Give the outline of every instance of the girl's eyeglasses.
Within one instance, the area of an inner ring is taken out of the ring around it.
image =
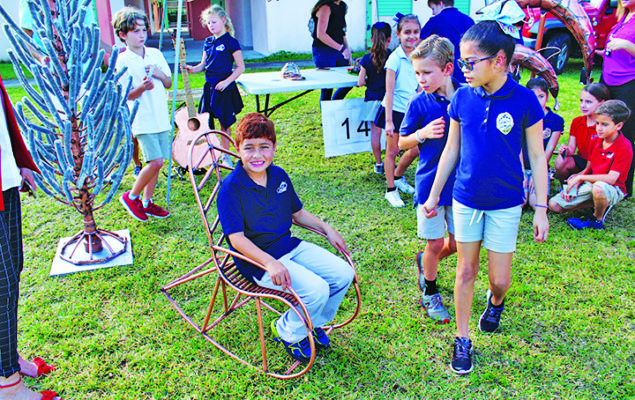
[[[491,59],[497,56],[497,54],[474,60],[469,61],[464,59],[459,59],[457,62],[458,66],[462,69],[464,68],[468,70],[469,71],[473,71],[474,69],[474,65],[479,62],[486,60]]]

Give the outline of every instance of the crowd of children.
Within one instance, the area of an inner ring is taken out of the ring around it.
[[[492,333],[498,329],[511,283],[511,268],[523,206],[528,205],[534,210],[533,237],[536,242],[546,241],[549,230],[547,210],[558,213],[591,206],[595,212],[588,218],[571,218],[567,221],[574,229],[601,228],[609,209],[626,196],[625,180],[633,155],[631,144],[620,132],[631,111],[622,101],[609,99],[608,88],[599,82],[585,86],[580,95],[581,116],[572,120],[567,143],[557,147],[564,130],[564,120],[548,107],[549,85],[541,78],[530,79],[524,88],[508,73],[517,40],[497,21],[482,21],[469,27],[461,39],[458,53],[450,40],[433,34],[421,40],[419,18],[412,14],[400,16],[396,26],[397,48],[389,51],[392,29],[388,23],[378,22],[371,27],[371,50],[361,61],[358,86],[366,86],[364,120],[372,120],[371,141],[376,173],[386,175],[386,199],[393,208],[406,205],[398,192],[413,194],[417,220],[417,236],[427,241],[424,250],[417,253],[418,284],[422,292],[420,302],[428,317],[438,323],[448,323],[453,318],[443,302],[437,281],[439,260],[457,253],[457,263],[454,296],[456,331],[450,368],[459,375],[472,371],[472,343],[468,330],[482,246],[488,251],[488,285],[485,308],[479,319],[479,330]],[[272,164],[277,142],[273,123],[263,115],[251,113],[238,122],[235,138],[240,161],[221,187],[217,204],[222,228],[233,248],[266,266],[266,272],[237,258],[238,269],[250,280],[262,286],[284,290],[292,286],[302,298],[316,327],[313,333],[318,348],[329,347],[330,340],[320,327],[332,320],[354,276],[346,263],[329,252],[291,236],[289,227],[294,220],[321,230],[337,250],[348,253],[344,240],[338,232],[304,209],[286,172]],[[127,67],[134,84],[129,100],[138,99],[145,126],[132,125],[147,163],[130,191],[123,194],[120,201],[135,218],[168,217],[169,213],[151,201],[159,170],[167,156],[167,127],[159,114],[166,113],[165,88],[170,88],[170,73],[161,54],[144,46],[148,18],[127,7],[114,17],[114,27],[128,50],[117,61],[117,68]],[[205,71],[206,82],[199,110],[209,113],[228,134],[243,106],[235,81],[244,70],[242,55],[230,21],[221,6],[212,6],[200,17],[212,34],[206,41],[200,64],[187,67],[190,72]],[[293,358],[306,362],[312,355],[301,321],[290,311],[271,323],[272,332]],[[410,163],[419,158],[413,188],[403,177]],[[549,199],[550,177],[563,183],[563,189]],[[380,142],[382,129],[386,136],[386,153],[382,162]],[[457,65],[467,83],[455,80]]]

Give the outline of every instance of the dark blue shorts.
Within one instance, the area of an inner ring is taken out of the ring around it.
[[[587,162],[587,160],[583,158],[583,157],[577,154],[573,155],[572,156],[576,166],[577,167],[581,170],[585,170],[583,169],[586,168]]]
[[[385,111],[386,113],[385,107],[381,106],[374,121],[375,125],[385,130]],[[402,122],[404,118],[405,114],[397,111],[393,110],[393,121],[395,128],[395,132],[399,132]]]

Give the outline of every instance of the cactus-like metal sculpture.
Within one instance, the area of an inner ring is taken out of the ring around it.
[[[35,177],[44,192],[65,204],[72,205],[83,217],[84,228],[62,247],[61,258],[74,264],[90,264],[108,261],[126,250],[126,239],[114,233],[97,228],[93,212],[111,201],[118,189],[132,155],[131,122],[136,112],[136,106],[129,112],[126,102],[131,86],[130,80],[125,87],[117,83],[123,72],[115,73],[114,68],[118,52],[114,49],[107,72],[102,73],[101,66],[105,52],[99,49],[100,38],[98,25],[84,23],[92,0],[22,0],[28,3],[41,44],[32,39],[20,29],[0,5],[0,12],[7,23],[4,30],[12,45],[9,55],[16,73],[27,94],[15,107],[19,124],[27,140],[32,155],[42,174]],[[20,64],[29,69],[37,85],[32,85],[22,72]],[[111,246],[105,236],[116,239],[121,246]],[[44,56],[44,63],[35,59],[33,50]],[[80,259],[82,243],[89,258]],[[27,109],[33,117],[27,117]]]

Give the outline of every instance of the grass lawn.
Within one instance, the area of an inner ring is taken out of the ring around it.
[[[364,307],[356,321],[332,335],[333,351],[327,356],[318,356],[314,368],[300,380],[284,381],[269,378],[228,358],[191,329],[175,312],[158,289],[208,257],[207,243],[188,182],[172,180],[171,218],[140,223],[130,217],[116,200],[95,214],[98,225],[108,230],[130,229],[134,248],[135,265],[53,278],[47,276],[59,239],[74,234],[83,224],[77,213],[41,193],[37,199],[22,198],[25,260],[20,299],[19,349],[25,357],[41,356],[59,367],[47,379],[25,379],[29,387],[58,390],[65,399],[206,399],[214,398],[365,399],[622,399],[635,397],[635,210],[632,198],[613,209],[602,232],[576,232],[565,223],[569,215],[551,215],[549,242],[538,244],[532,241],[532,212],[523,213],[512,271],[513,281],[499,334],[478,333],[477,320],[484,307],[487,284],[485,251],[481,255],[482,271],[478,278],[471,322],[476,362],[474,373],[459,378],[448,369],[455,324],[436,325],[427,320],[418,303],[421,294],[416,283],[415,253],[425,246],[417,237],[414,208],[391,209],[384,199],[384,180],[373,173],[371,153],[324,159],[318,91],[281,108],[272,115],[279,136],[276,163],[287,170],[306,208],[334,225],[347,240],[360,275]],[[580,62],[574,62],[561,78],[561,113],[568,125],[578,112]],[[455,255],[441,262],[438,283],[452,314]],[[242,325],[232,325],[218,338],[225,343],[244,343]],[[213,280],[200,280],[187,295],[196,300],[211,295]],[[155,200],[165,202],[166,180],[161,178]],[[23,97],[23,88],[8,89],[14,102]],[[254,111],[255,98],[245,97],[245,112]],[[132,168],[122,184],[122,192],[133,184]],[[363,96],[363,89],[355,89],[349,96]],[[414,166],[406,175],[412,183]],[[289,95],[273,96],[273,101]]]

